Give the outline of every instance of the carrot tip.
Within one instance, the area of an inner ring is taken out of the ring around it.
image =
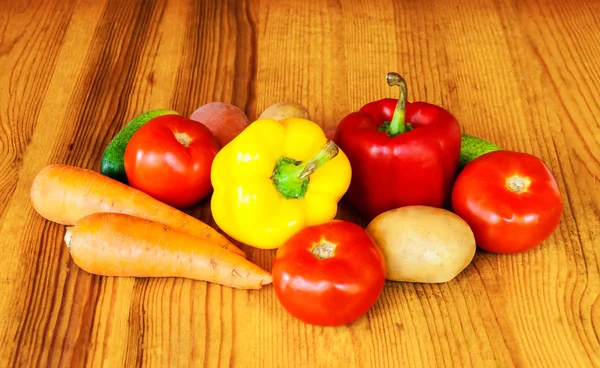
[[[67,248],[69,252],[71,251],[70,247],[72,235],[72,227],[66,227],[66,230],[64,238]]]
[[[261,279],[260,286],[264,286],[272,283],[272,278],[270,277],[267,278],[262,280]]]

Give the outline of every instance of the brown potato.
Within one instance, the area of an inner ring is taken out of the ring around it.
[[[382,213],[371,221],[366,229],[382,251],[386,260],[387,272],[386,279],[396,281],[430,283],[443,283],[451,280],[464,270],[470,263],[475,255],[476,247],[474,235],[467,223],[457,215],[444,209],[424,206],[407,206]]]
[[[294,102],[280,102],[270,106],[259,116],[259,120],[268,118],[273,119],[278,121],[293,117],[302,118],[310,120],[310,116],[306,108],[302,105],[298,103]]]

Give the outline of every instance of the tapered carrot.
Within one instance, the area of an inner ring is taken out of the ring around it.
[[[205,223],[150,196],[143,192],[94,171],[72,166],[59,164],[52,164],[43,168],[36,176],[31,186],[30,195],[34,209],[42,216],[51,221],[66,225],[74,225],[78,220],[90,214],[102,212],[124,213],[161,223],[180,230],[193,236],[205,239],[230,251],[245,256],[244,252],[233,244],[224,236]]]
[[[240,289],[259,289],[263,286],[272,282],[271,274],[240,255],[230,252],[203,239],[197,238],[162,224],[130,215],[114,213],[97,213],[83,217],[74,226],[66,228],[65,241],[74,261],[81,269],[93,274],[120,277],[178,277],[206,281]]]

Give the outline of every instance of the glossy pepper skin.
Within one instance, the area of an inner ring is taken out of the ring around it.
[[[350,160],[353,174],[351,184],[346,195],[348,200],[366,219],[370,220],[385,211],[409,205],[424,205],[436,207],[443,207],[449,204],[452,186],[456,176],[461,144],[461,131],[457,119],[444,108],[424,102],[406,102],[406,89],[405,84],[399,99],[387,98],[365,104],[358,112],[352,112],[339,123],[333,140],[347,155]],[[405,131],[394,135],[387,131],[396,113]]]
[[[308,120],[299,118],[280,120],[264,119],[253,122],[245,130],[219,151],[213,161],[211,172],[211,178],[214,189],[211,202],[211,210],[216,223],[223,231],[236,240],[250,246],[266,249],[276,249],[298,231],[308,226],[319,225],[331,220],[337,215],[337,204],[349,187],[351,176],[351,167],[347,157],[332,141],[327,140],[320,125]]]

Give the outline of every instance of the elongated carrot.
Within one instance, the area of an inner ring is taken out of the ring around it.
[[[243,257],[211,243],[204,239],[197,238],[162,224],[130,215],[114,213],[96,213],[84,217],[66,230],[65,241],[75,263],[84,270],[93,274],[120,277],[178,277],[206,281],[240,289],[259,289],[263,286],[272,282],[271,274]]]
[[[65,225],[73,225],[82,218],[90,214],[101,212],[124,213],[164,224],[193,236],[205,239],[230,251],[245,256],[244,252],[233,244],[224,236],[205,223],[150,196],[143,192],[94,171],[73,166],[58,164],[51,164],[43,168],[36,176],[32,184],[30,195],[34,209],[43,217],[51,221]]]

